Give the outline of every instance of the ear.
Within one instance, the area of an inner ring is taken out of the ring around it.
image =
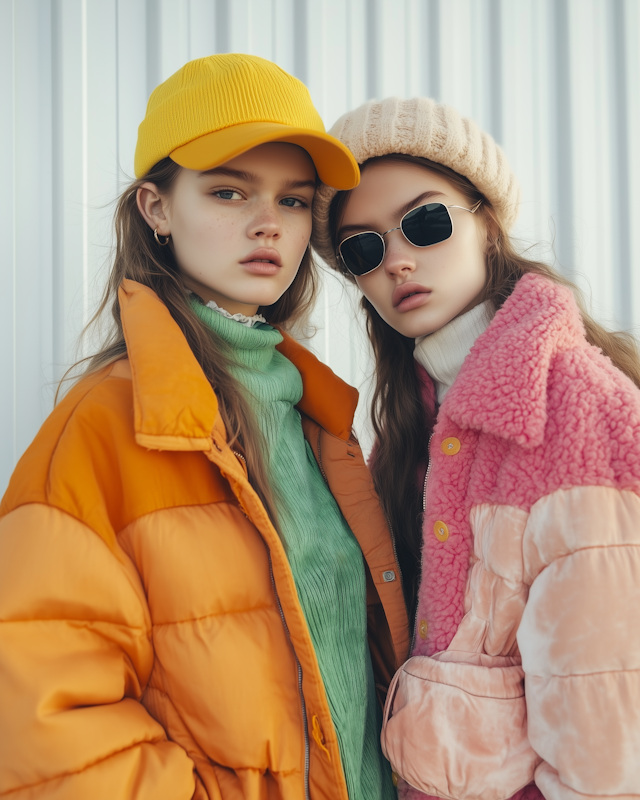
[[[170,228],[169,221],[165,212],[167,205],[167,198],[160,194],[156,185],[150,182],[146,182],[139,187],[136,194],[137,205],[140,213],[152,230],[157,230],[158,234],[162,236],[166,236],[170,235]]]

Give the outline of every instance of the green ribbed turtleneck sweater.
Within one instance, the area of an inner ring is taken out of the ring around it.
[[[312,451],[303,434],[300,416],[295,407],[303,395],[302,379],[296,367],[274,348],[283,340],[279,332],[265,324],[248,327],[226,317],[194,300],[193,307],[198,316],[230,346],[237,364],[232,369],[233,376],[247,389],[247,395],[267,445],[267,466],[274,491],[279,523],[298,594],[318,660],[340,749],[350,800],[390,800],[396,797],[388,763],[382,755],[379,744],[380,718],[367,639],[365,572],[360,548],[322,476]]]

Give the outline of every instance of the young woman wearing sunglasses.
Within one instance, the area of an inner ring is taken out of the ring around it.
[[[372,473],[396,537],[406,596],[415,618],[411,657],[396,674],[387,699],[382,745],[399,777],[400,797],[438,796],[460,800],[640,798],[640,366],[632,338],[605,331],[587,315],[573,287],[546,265],[518,255],[508,234],[517,214],[518,186],[501,151],[489,136],[453,110],[423,99],[373,101],[340,119],[331,132],[349,146],[362,168],[360,186],[344,193],[323,186],[315,197],[313,243],[326,260],[359,286],[376,360],[377,382],[371,419],[378,437]]]

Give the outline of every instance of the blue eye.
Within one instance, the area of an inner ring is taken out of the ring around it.
[[[302,207],[307,207],[307,204],[297,198],[289,197],[281,200],[281,204],[291,208]]]
[[[214,192],[214,196],[221,198],[219,199],[228,200],[238,199],[241,197],[239,192],[235,190],[218,190]],[[235,194],[238,197],[234,197]]]

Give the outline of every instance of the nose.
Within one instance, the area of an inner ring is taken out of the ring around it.
[[[249,224],[248,232],[249,238],[264,239],[279,239],[282,233],[281,219],[277,209],[270,204],[264,203],[256,210]]]
[[[406,240],[400,230],[394,230],[385,235],[385,255],[382,267],[390,277],[395,277],[407,275],[415,271],[416,267],[415,254],[411,252],[413,248]]]

